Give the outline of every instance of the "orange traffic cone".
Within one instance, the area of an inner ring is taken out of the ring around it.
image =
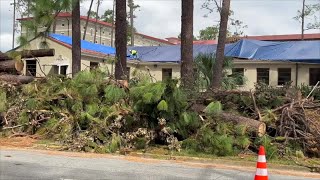
[[[265,150],[263,146],[260,146],[259,151],[258,157],[257,166],[256,172],[254,180],[268,180],[267,165],[266,161]]]

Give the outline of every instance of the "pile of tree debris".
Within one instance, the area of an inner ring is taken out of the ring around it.
[[[118,151],[127,153],[134,149],[147,149],[155,144],[167,145],[168,150],[181,150],[222,155],[234,155],[241,152],[250,151],[256,152],[259,145],[264,144],[271,157],[273,156],[282,157],[301,151],[306,157],[320,157],[320,101],[311,97],[313,93],[318,95],[319,90],[303,92],[295,87],[286,87],[279,89],[258,85],[255,92],[231,91],[207,92],[203,94],[198,94],[195,99],[190,100],[186,95],[183,90],[177,87],[177,81],[161,82],[152,83],[142,78],[135,79],[135,83],[129,87],[120,82],[106,78],[106,74],[98,70],[89,72],[85,71],[80,73],[72,79],[61,76],[46,78],[40,81],[34,81],[28,84],[16,86],[6,82],[0,83],[1,127],[0,131],[3,135],[22,134],[38,134],[65,144],[69,150],[96,152],[113,152]],[[306,94],[312,94],[308,98],[303,98]]]

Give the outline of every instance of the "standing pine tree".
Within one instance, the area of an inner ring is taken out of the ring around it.
[[[230,8],[230,0],[223,0],[220,15],[220,21],[219,32],[218,43],[216,53],[216,63],[213,69],[213,73],[212,84],[211,84],[213,89],[217,89],[220,88],[221,84],[222,76],[223,72],[224,57],[224,53],[226,41],[228,27],[228,23]]]
[[[127,46],[127,26],[126,15],[127,17],[126,10],[126,0],[117,0],[116,3],[116,10],[115,39],[116,55],[115,74],[115,78],[118,80],[123,80],[127,78],[126,74],[127,74],[126,70],[126,66]]]
[[[183,87],[193,88],[194,79],[193,60],[193,17],[194,1],[192,0],[181,0],[182,6],[181,27],[181,82]]]
[[[72,76],[73,76],[79,72],[80,72],[81,68],[81,40],[80,21],[80,0],[73,0],[72,17]]]

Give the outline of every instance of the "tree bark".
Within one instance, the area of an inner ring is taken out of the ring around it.
[[[127,17],[126,10],[126,0],[124,0],[118,1],[120,0],[116,1],[116,26],[115,37],[116,55],[115,74],[115,78],[118,80],[123,80],[127,79],[126,63],[127,49],[127,28],[126,15]]]
[[[134,21],[134,16],[133,12],[134,8],[133,0],[129,0],[128,3],[129,3],[130,13],[129,12],[130,16],[130,21],[131,29],[130,27],[131,35],[131,46],[134,46],[134,23],[133,25]]]
[[[219,89],[221,85],[222,75],[224,59],[224,53],[226,40],[228,23],[230,6],[230,0],[223,0],[222,4],[222,8],[220,14],[220,20],[219,35],[217,48],[216,53],[216,60],[215,64],[213,68],[213,76],[211,85],[213,89]]]
[[[80,21],[80,4],[79,0],[73,0],[72,20],[72,76],[74,77],[81,69],[81,40]]]
[[[54,56],[55,54],[55,49],[41,49],[37,50],[28,50],[18,51],[14,52],[21,55],[21,58],[26,58],[41,57]],[[12,57],[10,57],[7,55],[3,53],[0,53],[0,61],[7,60],[12,60]]]
[[[91,1],[88,13],[87,12],[87,17],[85,27],[84,29],[83,40],[85,40],[87,30],[89,18],[90,18],[90,13],[92,8],[93,2],[95,0],[91,0]]]
[[[92,42],[96,43],[97,26],[98,22],[97,23],[98,19],[98,16],[100,4],[100,0],[98,0],[97,4],[97,8],[95,22],[94,37],[94,41]]]
[[[9,72],[22,71],[23,67],[23,63],[22,60],[20,64],[18,61],[14,60],[7,60],[5,61],[0,61],[0,72]]]
[[[0,81],[11,82],[9,83],[25,84],[32,82],[34,79],[34,77],[32,76],[28,76],[12,75],[7,74],[3,75],[0,75]]]
[[[111,42],[110,46],[113,47],[114,47],[114,41],[113,43],[114,39],[114,24],[115,10],[115,0],[113,0],[113,5],[112,18],[112,22],[111,37]]]
[[[181,0],[182,7],[181,26],[181,82],[183,87],[190,88],[194,87],[194,79],[193,58],[193,19],[194,1],[192,0]]]
[[[223,112],[223,113],[220,114],[220,118],[225,121],[231,122],[235,124],[247,126],[249,131],[251,132],[255,132],[258,136],[263,136],[266,132],[266,124],[260,121],[259,121],[252,119],[241,116]]]
[[[301,16],[302,23],[301,24],[301,40],[304,40],[304,32],[305,28],[304,30],[305,16],[305,0],[303,0],[303,4]]]

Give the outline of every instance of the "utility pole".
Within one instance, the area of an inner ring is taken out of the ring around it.
[[[305,0],[303,0],[303,4],[301,16],[302,20],[301,33],[301,40],[304,40],[304,28],[305,14]]]
[[[133,0],[129,0],[128,3],[129,9],[130,7],[130,13],[129,11],[130,15],[130,19],[131,31],[131,46],[134,46],[134,26],[133,22],[134,24],[134,18],[133,20],[134,16],[133,12],[134,8],[134,5]]]
[[[114,42],[113,44],[114,39],[113,41],[114,37],[114,23],[115,9],[115,0],[113,0],[113,4],[112,17],[112,22],[111,37],[111,47],[113,47]]]
[[[14,47],[15,42],[14,44],[15,41],[15,19],[16,13],[15,15],[16,7],[16,0],[14,0],[13,7],[13,33],[12,46],[12,50]]]

